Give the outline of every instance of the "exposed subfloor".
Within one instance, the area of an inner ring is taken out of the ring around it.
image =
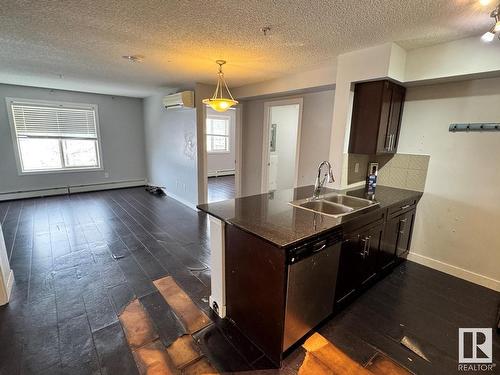
[[[229,176],[212,177],[208,178],[208,203],[215,202],[235,198],[235,175]]]
[[[11,303],[0,308],[0,374],[138,374],[136,353],[132,351],[118,316],[131,301],[143,307],[165,346],[184,333],[174,307],[160,297],[159,282],[171,278],[192,299],[196,307],[208,314],[215,322],[192,334],[203,356],[219,371],[245,371],[271,367],[262,353],[225,321],[216,320],[210,313],[207,301],[210,285],[208,237],[206,216],[190,209],[170,198],[150,195],[141,188],[134,188],[0,203],[0,219],[16,280]],[[366,292],[338,315],[318,329],[319,333],[357,362],[364,365],[377,353],[381,352],[417,374],[435,374],[458,373],[458,327],[494,327],[500,294],[411,262],[406,262]],[[304,348],[298,347],[287,357],[281,373],[296,373],[304,358]],[[404,335],[420,345],[431,362],[425,361],[398,343]],[[493,355],[496,362],[500,357],[500,337],[493,333]]]

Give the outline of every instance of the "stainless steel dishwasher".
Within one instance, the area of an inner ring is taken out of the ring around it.
[[[283,346],[283,352],[299,340],[333,312],[336,282],[341,246],[341,232],[337,231],[326,238],[314,241],[291,250],[288,256],[287,289]]]

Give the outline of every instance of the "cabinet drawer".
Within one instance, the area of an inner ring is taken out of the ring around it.
[[[343,227],[344,229],[344,233],[349,233],[357,231],[361,228],[365,229],[374,225],[378,224],[385,219],[386,211],[382,209],[378,209],[372,212],[364,214],[350,222],[345,223]]]
[[[388,218],[392,218],[410,210],[415,209],[418,200],[417,198],[414,198],[401,202],[396,205],[389,207],[388,212]]]

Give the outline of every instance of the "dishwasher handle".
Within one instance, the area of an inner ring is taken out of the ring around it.
[[[323,240],[313,245],[312,253],[315,253],[320,251],[326,248],[327,246],[327,240]]]

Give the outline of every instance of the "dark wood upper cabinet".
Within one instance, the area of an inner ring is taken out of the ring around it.
[[[349,153],[366,154],[394,154],[397,150],[401,120],[406,88],[386,80],[361,83],[356,83],[355,88],[349,148]]]

